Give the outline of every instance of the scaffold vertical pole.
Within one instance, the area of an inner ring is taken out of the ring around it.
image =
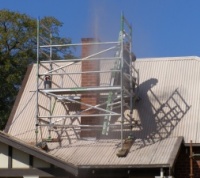
[[[121,57],[120,55],[121,59],[121,64],[120,69],[121,69],[120,74],[121,82],[120,80],[121,90],[121,149],[123,146],[123,124],[124,120],[123,116],[124,118],[123,113],[124,115],[123,110],[124,106],[123,93],[123,38],[124,22],[124,17],[122,12],[121,17],[121,33],[120,31],[121,35],[120,41],[121,51],[120,53]]]
[[[50,114],[49,121],[49,131],[48,129],[49,133],[48,140],[50,141],[52,139],[51,134],[51,128],[50,127],[52,123],[52,116],[51,118],[52,114],[52,98],[53,97],[49,96],[49,116]],[[52,64],[51,60],[52,62],[52,32],[50,32],[50,51],[49,55],[50,59],[49,60],[50,62],[49,71],[52,71],[53,69]],[[52,84],[52,75],[50,75],[50,83],[51,81],[50,88]]]
[[[132,62],[132,52],[131,54],[132,48],[132,25],[130,25],[130,39],[129,44],[130,42],[129,49],[129,55],[130,61],[129,65],[130,65],[129,69],[130,79],[130,95],[131,93],[130,100],[130,117],[131,131],[132,129],[132,119],[133,109],[135,102],[133,102],[133,88],[134,90],[133,85],[133,77],[136,77],[133,75]]]
[[[39,30],[40,24],[40,20],[38,17],[37,22],[37,71],[36,76],[37,74],[36,79],[36,112],[35,116],[36,114],[35,119],[35,126],[36,142],[36,146],[38,143],[38,115],[39,111],[37,110],[39,110],[38,105],[38,96],[39,80]]]

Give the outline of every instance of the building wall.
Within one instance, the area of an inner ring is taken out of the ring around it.
[[[8,145],[4,144],[0,142],[0,168],[8,168]]]
[[[189,147],[182,146],[182,148],[181,149],[175,165],[174,172],[174,177],[177,178],[189,178],[190,174],[190,151]],[[192,178],[200,178],[200,157],[195,157],[193,160],[193,173],[194,177]],[[193,147],[193,153],[196,154],[200,154],[200,147]]]
[[[50,164],[38,158],[34,158],[33,161],[33,167],[38,168],[50,168]]]
[[[19,150],[15,149],[13,149],[12,154],[12,168],[29,168],[29,155]]]
[[[35,168],[50,168],[50,164],[38,158],[34,157],[33,158],[32,165],[30,165],[31,161],[30,160],[30,155],[27,154],[21,150],[13,148],[10,154],[11,160],[10,168],[16,169],[19,168],[29,168],[33,166]],[[9,146],[1,142],[0,143],[0,169],[5,168],[9,168]]]

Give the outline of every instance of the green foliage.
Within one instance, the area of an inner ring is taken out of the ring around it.
[[[0,10],[0,129],[3,129],[5,125],[20,87],[22,81],[28,64],[35,62],[36,58],[36,32],[37,26],[36,19],[32,18],[27,15],[16,12],[12,12],[8,10]],[[71,40],[67,38],[61,38],[59,35],[59,29],[62,25],[62,23],[56,19],[52,17],[44,17],[41,21],[47,28],[51,29],[52,35],[52,42],[56,44],[60,42],[71,43]],[[55,49],[53,52],[53,56],[58,59],[68,56],[73,56],[70,48],[63,48],[59,49]],[[44,29],[41,33],[43,38],[45,39],[49,38],[49,34],[47,34]]]
[[[72,41],[68,38],[64,38],[60,37],[59,32],[59,27],[63,26],[62,25],[62,23],[53,17],[44,17],[44,18],[40,20],[40,45],[59,44],[70,44],[71,42]],[[70,58],[74,58],[74,56],[72,52],[72,49],[68,47],[57,47],[52,48],[52,59],[56,60],[66,58],[64,59]],[[40,59],[44,60],[47,59],[49,60],[47,56],[49,56],[49,48],[45,48],[47,49],[43,49],[43,53],[44,52],[47,54],[45,55],[40,56]],[[49,35],[52,34],[52,36]],[[51,38],[51,43],[50,41]]]

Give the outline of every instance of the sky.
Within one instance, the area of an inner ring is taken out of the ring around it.
[[[0,0],[0,9],[6,9],[23,13],[35,18],[47,16],[53,16],[63,23],[63,27],[59,30],[62,36],[71,38],[73,43],[80,43],[81,38],[86,37],[97,37],[102,41],[117,41],[120,29],[120,18],[122,11],[128,21],[132,24],[133,30],[133,50],[137,57],[138,58],[161,57],[193,56],[200,56],[200,9],[200,0]]]

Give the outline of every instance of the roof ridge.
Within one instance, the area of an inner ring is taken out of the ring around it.
[[[182,56],[180,57],[159,57],[145,58],[137,58],[136,62],[146,62],[161,61],[174,61],[189,60],[195,60],[200,61],[200,57],[196,56]]]

